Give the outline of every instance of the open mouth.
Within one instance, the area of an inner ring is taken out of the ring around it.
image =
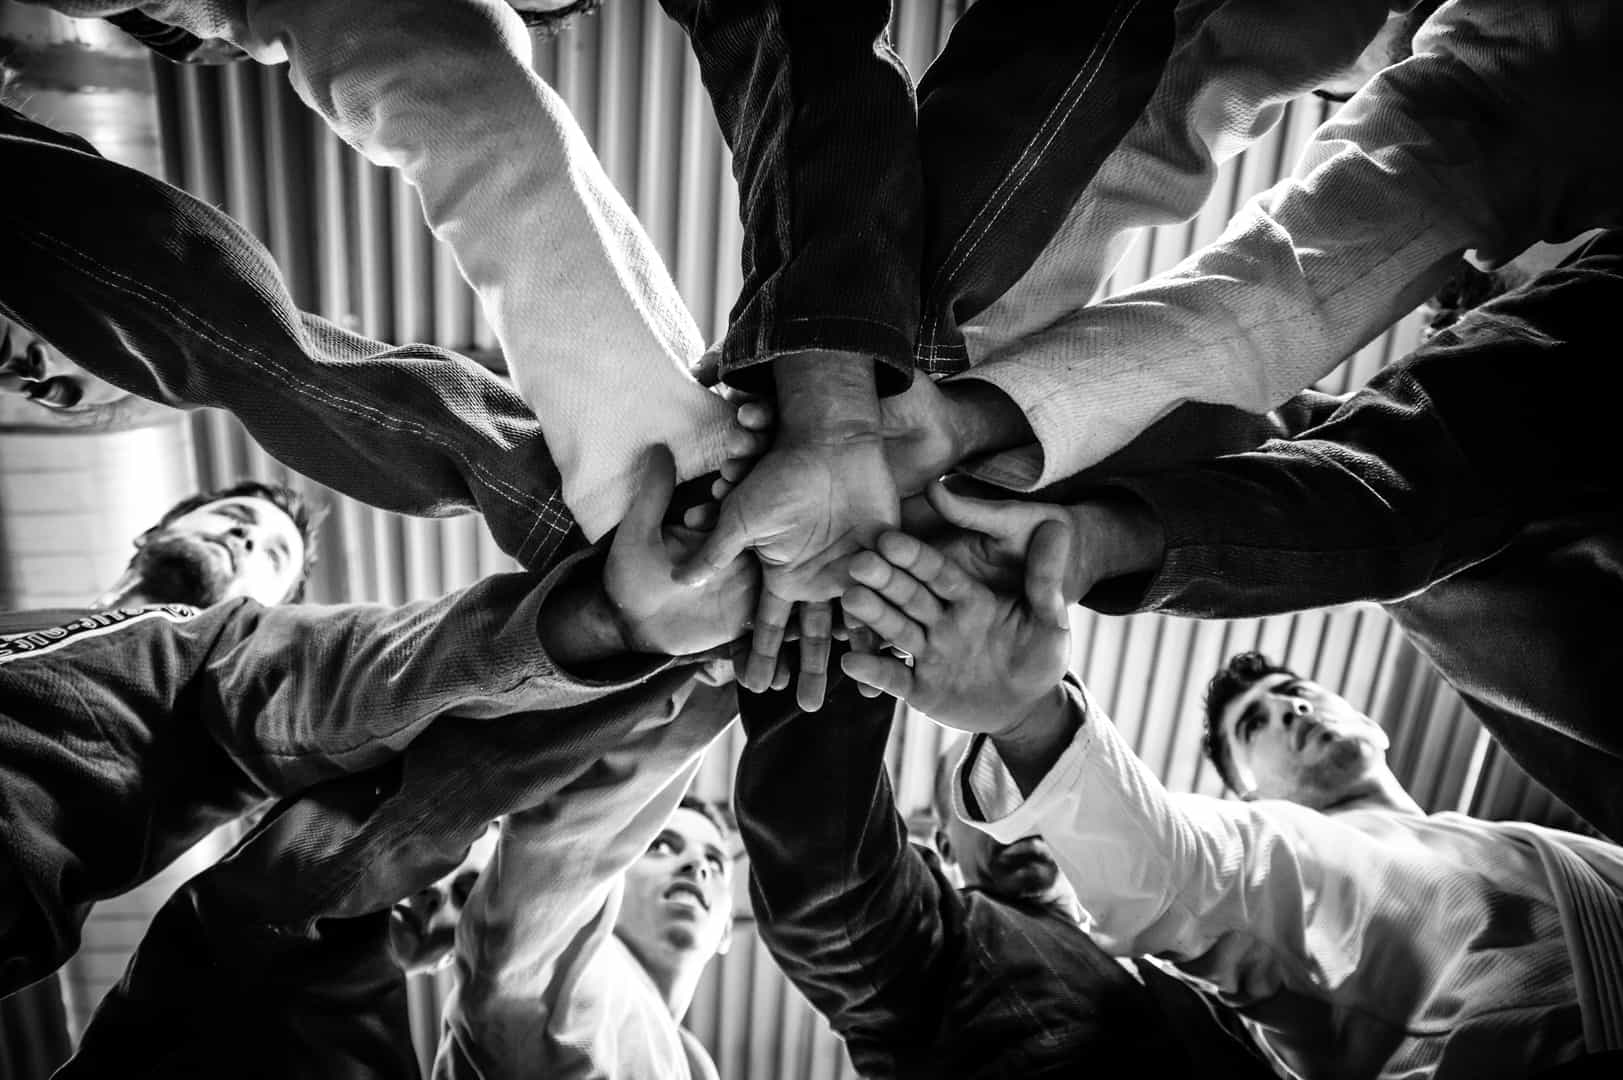
[[[680,881],[672,884],[665,891],[662,898],[668,900],[680,895],[691,896],[706,913],[710,910],[710,904],[703,891],[695,885],[685,881]]]

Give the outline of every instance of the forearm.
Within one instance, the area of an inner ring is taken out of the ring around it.
[[[1094,464],[1183,401],[1205,401],[1262,413],[1320,377],[1432,292],[1444,268],[1470,246],[1512,250],[1533,235],[1514,207],[1534,200],[1528,148],[1546,143],[1506,96],[1519,77],[1528,78],[1543,106],[1570,96],[1548,86],[1548,58],[1529,58],[1539,47],[1518,47],[1498,72],[1478,57],[1421,57],[1382,74],[1317,135],[1298,161],[1296,175],[1250,203],[1220,239],[1163,276],[1058,321],[1038,339],[975,370],[974,377],[997,384],[1025,410],[1044,449],[1041,471],[1028,476],[1035,486]],[[1551,183],[1566,183],[1560,168]]]
[[[773,364],[782,439],[793,442],[837,441],[855,437],[877,437],[880,427],[880,412],[872,361],[865,355],[820,350],[781,358]]]
[[[0,227],[21,256],[0,269],[4,308],[91,372],[144,397],[174,405],[204,405],[230,409],[266,449],[291,468],[361,501],[405,514],[442,515],[478,508],[504,551],[539,571],[556,560],[568,523],[556,501],[558,476],[534,416],[508,386],[459,356],[429,347],[392,347],[349,333],[297,308],[267,250],[237,222],[176,188],[95,155],[89,145],[7,112],[0,119],[0,152],[20,178]]]
[[[945,989],[931,982],[945,962],[945,924],[961,911],[957,898],[908,843],[885,773],[884,752],[895,702],[888,698],[866,699],[847,680],[833,689],[829,703],[815,716],[797,711],[791,691],[750,698],[743,716],[748,741],[738,768],[734,802],[750,862],[752,895],[762,937],[782,969],[846,1040],[860,1069],[900,1046],[927,1046],[941,1019],[940,1002]],[[831,738],[830,715],[838,720]]]
[[[288,55],[294,85],[340,136],[376,163],[395,167],[417,190],[434,235],[450,246],[499,340],[519,388],[537,416],[562,476],[565,498],[590,539],[618,522],[630,497],[630,477],[643,449],[659,441],[671,446],[683,478],[719,465],[728,412],[724,403],[690,381],[686,369],[703,351],[699,333],[650,240],[611,183],[563,101],[530,70],[530,39],[515,14],[500,0],[418,0],[392,5],[386,20],[369,4],[286,0],[261,0],[252,7],[256,37]]]
[[[492,721],[518,713],[576,708],[636,686],[674,662],[668,658],[636,655],[603,658],[613,644],[607,631],[576,643],[548,628],[555,620],[582,625],[581,594],[572,583],[595,568],[592,556],[583,553],[543,579],[521,574],[496,575],[436,601],[397,608],[361,605],[322,609],[288,605],[261,611],[246,633],[219,651],[202,674],[208,695],[240,706],[218,713],[216,738],[240,748],[239,755],[271,793],[292,793],[320,778],[374,766],[398,753],[441,717],[453,715],[470,722]],[[548,652],[549,640],[560,647],[569,664]]]
[[[957,460],[949,464],[957,465],[968,460],[1030,444],[1035,441],[1035,435],[1024,413],[1011,397],[991,384],[975,380],[949,380],[940,384],[948,409],[948,428],[953,437]]]
[[[436,1063],[436,1076],[516,1076],[560,1070],[602,1034],[594,1026],[617,1019],[614,1012],[593,1001],[593,958],[612,932],[615,905],[610,902],[624,872],[653,840],[690,784],[703,752],[737,712],[732,688],[691,684],[663,716],[651,710],[632,735],[590,764],[580,777],[542,804],[507,817],[496,852],[463,910],[457,936],[458,990],[448,1006],[445,1031]]]
[[[1026,775],[1021,778],[1002,758],[1003,742],[976,743],[957,779],[968,819],[1005,844],[1026,835],[1043,835],[1094,921],[1094,937],[1117,956],[1171,951],[1181,956],[1198,955],[1219,935],[1243,925],[1247,911],[1263,911],[1261,896],[1269,889],[1282,888],[1283,868],[1295,862],[1280,836],[1243,805],[1197,796],[1172,795],[1128,747],[1109,720],[1077,686],[1066,687],[1072,734],[1044,773],[1031,768],[1049,758],[1066,728],[1053,718],[1047,728],[1033,728],[1031,739],[1011,747]],[[1021,789],[1021,795],[1009,795],[997,780],[1003,774]],[[1255,871],[1259,864],[1274,868],[1274,881]]]
[[[912,375],[912,350],[918,327],[923,226],[922,191],[913,92],[906,70],[889,46],[889,0],[857,0],[834,5],[809,5],[787,0],[662,0],[662,6],[687,32],[724,139],[730,149],[740,197],[745,279],[722,348],[721,371],[728,383],[762,394],[770,390],[782,358],[827,351],[865,356],[881,394],[904,389]]]
[[[1221,165],[1276,126],[1289,104],[1352,63],[1389,14],[1387,0],[1360,0],[1333,6],[1293,3],[1268,6],[1214,4],[1178,10],[1175,41],[1153,96],[1131,128],[1100,165],[1083,198],[1076,202],[1034,264],[984,313],[973,320],[972,357],[978,363],[1015,355],[1052,331],[1055,322],[1093,298],[1143,229],[1210,217],[1221,209],[1207,205]],[[1203,221],[1197,231],[1216,230]]]
[[[1000,759],[1023,796],[1028,796],[1048,774],[1080,730],[1084,719],[1079,709],[1074,708],[1070,695],[1062,685],[1057,685],[1008,727],[990,737]]]

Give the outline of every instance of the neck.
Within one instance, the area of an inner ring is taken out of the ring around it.
[[[622,942],[649,978],[674,1020],[680,1022],[690,1007],[706,964],[695,962],[685,955],[667,964],[654,961],[643,955],[628,939],[620,938]]]
[[[127,571],[112,587],[93,601],[91,606],[98,609],[105,609],[147,605],[156,602],[145,593],[142,583],[136,575]]]
[[[1355,787],[1318,809],[1327,814],[1359,809],[1382,809],[1396,812],[1420,815],[1424,813],[1422,809],[1402,786],[1388,767],[1384,765]]]

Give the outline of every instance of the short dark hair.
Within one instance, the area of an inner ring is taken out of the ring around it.
[[[723,802],[708,799],[689,793],[683,795],[678,805],[678,809],[685,809],[700,814],[713,824],[725,840],[730,841],[739,835],[736,821],[729,806]]]
[[[579,16],[595,13],[603,0],[577,0],[563,7],[552,10],[539,10],[530,8],[519,0],[513,6],[523,22],[538,37],[544,39],[558,34]]]
[[[303,495],[290,487],[248,480],[223,488],[197,493],[181,500],[169,508],[146,534],[158,531],[192,511],[217,501],[234,498],[259,498],[274,505],[291,519],[303,539],[305,555],[298,579],[283,602],[298,603],[304,599],[310,571],[316,561],[318,536],[323,515],[315,511]]]
[[[1238,791],[1239,787],[1232,774],[1232,764],[1228,754],[1227,737],[1222,724],[1223,714],[1228,705],[1262,679],[1277,673],[1297,677],[1294,671],[1276,663],[1260,652],[1249,651],[1234,655],[1208,682],[1204,703],[1205,727],[1202,742],[1203,751],[1228,789]]]

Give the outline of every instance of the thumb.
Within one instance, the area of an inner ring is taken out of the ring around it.
[[[926,499],[945,520],[960,528],[997,537],[1008,536],[1009,519],[1002,511],[1003,503],[980,499],[953,493],[943,484],[937,481],[930,484],[926,491]]]
[[[636,492],[619,527],[617,540],[643,547],[660,547],[663,520],[675,488],[675,463],[669,447],[657,443],[646,451]]]
[[[1069,622],[1064,587],[1072,546],[1072,531],[1063,523],[1050,519],[1041,523],[1035,531],[1027,554],[1025,583],[1027,603],[1035,616],[1044,623],[1059,629],[1069,629]]]
[[[730,566],[750,546],[750,538],[736,512],[729,512],[729,505],[724,501],[716,528],[709,534],[696,552],[674,570],[674,579],[682,585],[699,585],[705,583],[719,571]]]

